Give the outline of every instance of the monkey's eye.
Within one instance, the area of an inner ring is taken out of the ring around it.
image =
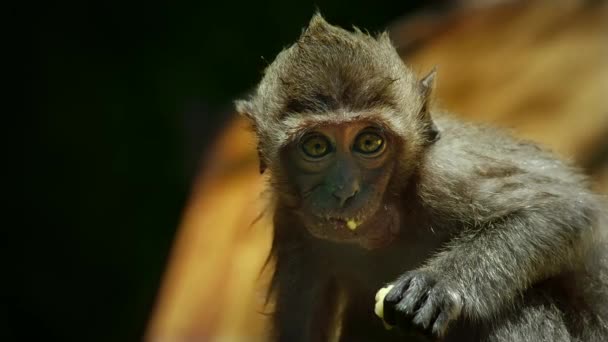
[[[331,147],[330,143],[327,138],[319,134],[315,134],[305,138],[301,144],[301,149],[306,156],[317,159],[322,157],[326,155],[331,152]]]
[[[357,136],[354,145],[355,152],[356,151],[363,154],[370,155],[378,153],[384,148],[384,141],[383,137],[376,133],[370,132],[363,132]]]

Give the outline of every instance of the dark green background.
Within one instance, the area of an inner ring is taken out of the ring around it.
[[[231,112],[231,100],[249,90],[259,78],[264,67],[282,48],[295,40],[317,7],[329,21],[349,28],[352,24],[375,31],[408,12],[421,7],[421,1],[263,1],[174,1],[163,3],[119,1],[25,4],[4,12],[12,19],[4,53],[11,58],[4,68],[14,79],[5,82],[24,96],[7,94],[20,111],[5,111],[6,148],[11,161],[5,164],[14,173],[5,179],[11,195],[5,194],[7,219],[5,240],[2,303],[0,340],[127,341],[140,340],[152,307],[172,240],[194,176],[206,147]]]

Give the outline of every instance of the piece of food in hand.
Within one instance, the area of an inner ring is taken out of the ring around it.
[[[374,310],[376,315],[383,320],[384,327],[388,330],[392,329],[393,326],[385,322],[383,318],[384,318],[384,307],[383,309],[384,298],[393,287],[393,285],[392,284],[382,288],[376,293],[375,298],[375,308]]]

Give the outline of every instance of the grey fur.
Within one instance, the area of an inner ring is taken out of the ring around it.
[[[419,93],[415,75],[402,63],[386,32],[374,38],[358,30],[352,33],[330,25],[317,13],[296,44],[278,54],[275,60],[265,71],[265,75],[250,99],[236,101],[237,111],[251,118],[255,124],[256,132],[261,142],[260,149],[263,160],[271,169],[280,149],[295,138],[303,118],[307,121],[320,120],[324,121],[333,120],[341,121],[355,118],[363,109],[387,107],[400,108],[400,116],[388,115],[383,118],[403,134],[420,131],[417,127],[409,126],[422,124],[410,117],[417,115],[423,103],[423,96]],[[332,112],[334,117],[328,117],[327,112]]]
[[[251,119],[259,139],[260,159],[272,170],[271,183],[279,205],[288,182],[279,162],[281,149],[297,138],[301,128],[312,123],[340,122],[369,118],[383,123],[404,140],[398,171],[393,177],[390,191],[401,194],[411,192],[416,204],[414,216],[429,217],[426,221],[405,220],[403,232],[437,241],[439,251],[429,245],[424,254],[414,252],[426,242],[409,240],[404,235],[402,243],[410,249],[401,253],[403,259],[393,260],[404,274],[398,278],[379,279],[380,283],[395,282],[395,286],[384,302],[395,309],[392,319],[398,319],[399,312],[417,325],[446,340],[531,341],[602,341],[608,337],[608,278],[605,235],[605,205],[602,198],[590,191],[586,179],[578,170],[531,143],[516,140],[500,130],[462,123],[445,114],[424,110],[434,74],[420,83],[412,71],[402,63],[386,33],[375,38],[359,31],[351,32],[329,25],[317,13],[296,44],[279,53],[250,99],[237,102],[237,110]],[[325,247],[293,232],[280,219],[288,214],[277,211],[272,255],[278,260],[272,288],[278,292],[275,334],[279,340],[308,340],[324,334],[308,331],[313,318],[315,298],[323,295],[323,283],[331,278],[317,263],[333,263],[343,273],[360,280],[361,265],[331,259],[339,247],[333,246],[322,258],[318,255]],[[372,332],[389,340],[400,338],[374,330],[380,327],[370,313],[368,328],[345,322],[344,340]],[[425,135],[430,126],[436,126],[442,137],[430,144]],[[345,318],[366,322],[364,309]],[[371,265],[377,256],[367,253],[363,260]],[[378,289],[362,284],[363,292]],[[430,316],[438,314],[434,326]]]

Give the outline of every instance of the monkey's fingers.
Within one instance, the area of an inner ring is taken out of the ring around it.
[[[440,306],[435,302],[435,298],[430,295],[426,302],[417,310],[415,315],[412,321],[415,325],[421,326],[425,330],[431,330],[435,321],[437,316],[441,313],[440,310]]]
[[[433,280],[423,277],[414,277],[410,282],[409,286],[402,296],[402,298],[398,305],[398,310],[401,314],[411,318],[426,301],[428,293],[434,282]]]
[[[384,321],[392,325],[396,325],[397,321],[396,307],[403,298],[404,292],[409,288],[412,277],[410,273],[402,276],[390,286],[388,292],[384,298]]]
[[[442,312],[437,318],[434,323],[432,327],[432,332],[434,335],[439,337],[444,336],[445,333],[450,320],[449,314],[446,312]]]

